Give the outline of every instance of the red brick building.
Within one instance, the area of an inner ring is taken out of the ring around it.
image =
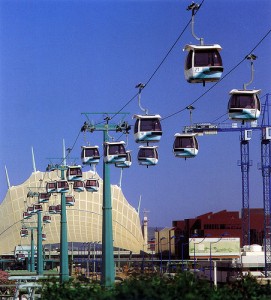
[[[172,225],[175,230],[175,237],[178,237],[178,243],[176,239],[175,251],[176,249],[176,257],[180,257],[180,249],[182,243],[187,243],[190,237],[192,237],[195,233],[199,237],[209,236],[214,237],[220,237],[226,233],[230,237],[239,237],[242,242],[242,223],[241,214],[236,211],[231,211],[223,210],[216,213],[211,212],[195,217],[197,218],[181,220],[172,222]],[[250,210],[250,244],[263,244],[264,228],[264,210],[260,208],[254,208]]]

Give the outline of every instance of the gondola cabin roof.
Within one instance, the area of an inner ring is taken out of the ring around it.
[[[159,115],[133,115],[133,119],[159,119],[160,121],[161,117],[160,115]]]
[[[261,92],[261,90],[260,89],[256,90],[242,90],[234,89],[229,92],[230,95],[237,94],[249,94],[247,95],[260,94]]]
[[[199,45],[187,44],[186,46],[185,44],[184,50],[188,51],[193,50],[216,50],[221,51],[222,49],[222,48],[219,44],[203,45]]]
[[[197,133],[177,133],[173,136],[176,137],[190,137],[197,136]]]

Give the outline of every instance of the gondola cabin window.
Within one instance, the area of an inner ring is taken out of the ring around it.
[[[121,143],[120,145],[110,145],[109,150],[109,155],[122,154],[126,154],[126,152],[124,147]]]
[[[211,49],[213,50],[196,50],[195,53],[194,63],[194,67],[215,66],[222,66],[222,60],[218,50],[217,50]]]
[[[158,153],[151,148],[141,148],[139,152],[139,157],[152,158],[156,157],[157,159],[158,157]]]
[[[249,95],[235,94],[236,95],[232,95],[229,103],[231,108],[259,108],[259,101],[257,98],[255,102],[255,100],[253,96],[248,94]]]
[[[137,119],[135,125],[134,129],[134,133],[137,133],[139,129],[139,121],[140,123],[140,131],[160,131],[162,130],[161,125],[161,124],[157,118],[152,118],[154,119],[145,119],[143,120]]]
[[[175,141],[174,148],[198,148],[198,146],[193,137],[180,137],[182,138],[177,138]]]

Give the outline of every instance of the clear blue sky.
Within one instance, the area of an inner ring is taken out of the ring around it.
[[[0,5],[0,129],[0,200],[4,198],[7,191],[4,165],[8,168],[11,185],[22,184],[32,173],[31,147],[34,147],[37,169],[45,172],[49,157],[62,157],[62,138],[66,143],[66,148],[74,146],[71,156],[80,159],[80,147],[86,144],[83,134],[77,135],[85,120],[81,112],[118,112],[136,93],[135,85],[140,82],[147,82],[192,17],[186,9],[191,2],[187,0],[149,1],[74,1],[10,1],[1,0]],[[221,133],[217,135],[199,137],[200,149],[197,157],[189,160],[177,159],[172,152],[173,136],[189,123],[189,114],[186,110],[163,121],[163,134],[159,147],[160,160],[157,166],[148,168],[138,165],[136,159],[138,146],[130,133],[128,148],[132,150],[133,166],[124,172],[122,186],[124,194],[129,202],[136,208],[141,194],[141,208],[149,211],[148,215],[151,226],[171,226],[172,220],[191,218],[210,211],[241,210],[241,171],[236,162],[240,159],[239,133]],[[205,0],[195,19],[195,31],[207,44],[218,43],[224,48],[221,53],[226,74],[240,62],[252,50],[271,28],[270,16],[271,4],[270,0]],[[142,93],[142,105],[148,109],[150,114],[158,114],[165,117],[185,108],[214,84],[190,84],[185,81],[183,71],[186,53],[182,51],[185,44],[196,43],[188,26],[162,65]],[[194,103],[193,122],[211,122],[226,113],[230,89],[240,88],[250,80],[250,64],[245,61],[209,92]],[[258,46],[254,52],[259,57],[255,62],[255,80],[249,87],[263,90],[261,96],[271,92],[270,84],[271,62],[270,56],[271,38],[270,33]],[[260,134],[254,133],[250,146],[252,165],[250,175],[250,207],[263,207],[261,174],[257,166],[260,161]],[[123,110],[130,113],[126,120],[133,124],[132,115],[141,112],[135,99]],[[98,132],[86,136],[87,141],[102,146],[102,134]],[[111,167],[112,184],[118,184],[120,171]],[[97,171],[102,175],[102,168],[100,164]],[[226,121],[227,115],[217,121]]]

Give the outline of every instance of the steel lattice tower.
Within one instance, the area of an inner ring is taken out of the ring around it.
[[[240,163],[242,175],[242,245],[250,245],[250,221],[249,200],[249,168],[251,164],[250,165],[249,154],[249,142],[247,138],[246,140],[246,130],[242,130],[244,131],[241,131],[241,141],[240,145],[241,155],[241,161]]]

